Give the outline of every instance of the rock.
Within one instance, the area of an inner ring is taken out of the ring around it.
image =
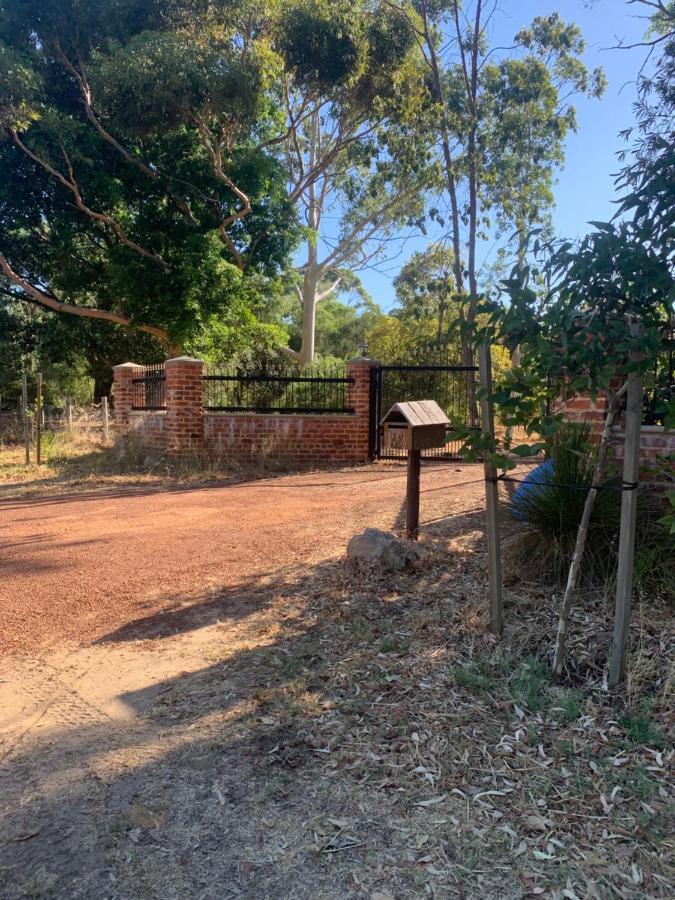
[[[350,540],[347,549],[347,559],[354,561],[359,561],[378,565],[385,570],[401,571],[420,556],[420,549],[411,542],[405,542],[398,539],[392,534],[375,528],[368,528],[362,534],[356,535]]]

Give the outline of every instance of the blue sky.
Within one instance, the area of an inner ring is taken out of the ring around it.
[[[633,122],[632,105],[635,99],[635,78],[647,52],[644,47],[628,50],[612,49],[622,38],[627,44],[642,40],[646,29],[645,10],[628,5],[624,0],[599,0],[589,9],[579,0],[502,0],[502,11],[494,24],[493,39],[495,44],[508,44],[518,30],[536,16],[558,11],[566,21],[573,21],[580,25],[587,43],[585,62],[591,68],[601,65],[605,70],[608,82],[606,93],[601,100],[576,99],[579,130],[567,139],[565,165],[555,189],[556,205],[553,215],[556,234],[572,238],[590,231],[589,220],[607,220],[613,213],[614,186],[612,174],[618,169],[617,152],[626,146],[618,133]],[[420,237],[408,240],[395,260],[377,267],[382,271],[367,270],[361,274],[364,285],[376,302],[384,309],[389,309],[396,301],[391,281],[399,267],[412,253],[427,246],[429,238]],[[490,246],[483,248],[478,258],[483,261],[490,252]]]

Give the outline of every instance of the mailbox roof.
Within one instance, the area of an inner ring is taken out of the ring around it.
[[[449,420],[437,402],[432,400],[421,400],[394,404],[383,418],[381,424],[388,422],[394,413],[399,413],[413,428],[433,425],[450,425]]]

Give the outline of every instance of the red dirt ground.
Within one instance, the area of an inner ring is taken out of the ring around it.
[[[350,536],[370,525],[398,530],[403,526],[404,467],[382,465],[345,470],[278,477],[244,483],[107,491],[0,501],[0,654],[23,654],[70,641],[79,643],[100,638],[118,628],[148,619],[161,609],[174,608],[189,598],[211,600],[225,588],[245,585],[273,573],[341,555]],[[467,513],[466,529],[475,531],[483,524],[476,514],[482,507],[481,467],[445,463],[423,469],[421,521],[426,522]]]

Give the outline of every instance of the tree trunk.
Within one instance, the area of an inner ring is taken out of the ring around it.
[[[447,121],[444,94],[437,53],[433,36],[429,28],[425,11],[424,16],[424,29],[425,41],[429,54],[429,60],[432,72],[433,96],[436,101],[441,107],[441,142],[446,179],[451,203],[452,238],[454,258],[453,263],[453,270],[458,293],[463,293],[463,272],[461,262],[461,244],[460,221],[454,165],[450,148],[449,129]]]
[[[313,181],[308,187],[307,221],[310,234],[307,240],[307,262],[303,274],[301,347],[297,359],[299,366],[303,368],[314,361],[317,294],[320,277],[317,246],[319,238],[319,231],[322,209],[317,197],[316,185]],[[315,167],[320,137],[319,111],[314,111],[310,119],[310,167]]]
[[[112,377],[106,374],[105,376],[96,376],[94,380],[94,401],[98,402],[105,396],[110,396],[112,391],[112,386],[113,382]]]
[[[304,274],[302,293],[302,314],[301,345],[298,360],[299,367],[303,368],[312,363],[315,357],[316,323],[317,293],[317,277],[310,263]]]
[[[606,416],[593,478],[593,484],[587,495],[577,536],[559,619],[553,667],[554,678],[560,678],[563,669],[565,646],[570,613],[573,602],[586,544],[588,530],[600,483],[605,475],[611,430],[618,408],[620,398],[625,391],[626,385],[617,394],[610,395],[608,411]]]

